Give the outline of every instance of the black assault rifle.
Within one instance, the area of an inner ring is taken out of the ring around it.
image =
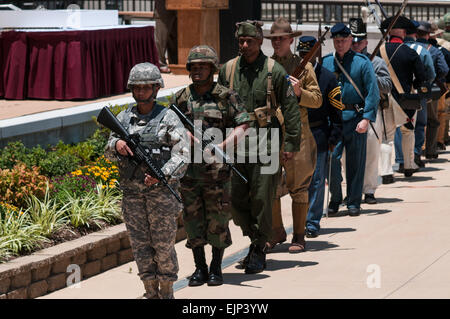
[[[226,164],[246,183],[248,183],[247,179],[237,170],[231,162],[232,162],[231,158],[219,147],[213,143],[213,139],[211,137],[205,136],[201,129],[197,129],[190,119],[186,117],[184,113],[174,104],[171,104],[169,108],[176,113],[176,114],[191,133],[194,136],[202,136],[202,151],[207,147],[211,147],[211,153],[218,156],[220,160],[221,160]]]
[[[151,176],[164,184],[181,204],[182,201],[178,194],[175,192],[169,184],[159,166],[156,164],[151,155],[151,151],[140,143],[139,136],[129,134],[123,126],[107,107],[103,107],[97,118],[98,122],[119,135],[120,139],[124,140],[133,153],[131,160],[137,165],[143,163],[149,170]]]

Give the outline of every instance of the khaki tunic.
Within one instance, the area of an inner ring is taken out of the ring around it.
[[[301,136],[300,152],[294,153],[294,157],[284,163],[285,175],[285,186],[281,184],[284,182],[284,176],[277,190],[277,197],[280,197],[287,193],[283,189],[288,190],[294,202],[301,203],[308,203],[308,189],[315,169],[317,153],[317,148],[316,143],[309,126],[308,115],[307,108],[319,108],[322,104],[322,96],[312,64],[309,62],[306,66],[306,71],[304,75],[300,80],[300,85],[302,92],[298,103],[300,112],[302,129]],[[293,53],[288,56],[282,58],[275,56],[272,57],[285,68],[288,74],[292,74],[295,69],[301,62],[301,58]]]

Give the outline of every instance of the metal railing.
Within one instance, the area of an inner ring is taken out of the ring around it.
[[[154,0],[81,0],[58,0],[24,1],[4,0],[0,0],[0,4],[11,3],[22,9],[35,9],[39,7],[42,7],[46,9],[66,9],[71,4],[77,4],[82,9],[98,10],[109,9],[115,9],[123,11],[154,11]]]
[[[262,11],[261,15],[263,21],[273,21],[278,17],[282,16],[286,18],[291,22],[306,23],[318,23],[319,21],[327,24],[341,22],[347,23],[351,17],[361,17],[361,7],[365,6],[365,1],[333,1],[293,0],[262,0]],[[440,18],[448,12],[450,12],[450,3],[441,3],[430,5],[423,1],[423,3],[409,3],[406,8],[405,15],[418,21],[430,21]],[[395,3],[381,2],[388,15],[395,15],[401,5],[401,2]],[[375,1],[371,1],[376,8]]]
[[[351,17],[357,17],[361,16],[361,7],[366,5],[363,0],[357,1],[321,0],[323,1],[307,0],[261,0],[261,6],[262,10],[261,15],[263,21],[273,21],[280,16],[284,16],[292,22],[309,23],[316,23],[320,21],[325,23],[348,22]],[[71,4],[77,4],[82,9],[117,9],[123,11],[154,11],[154,0],[86,0],[82,1],[66,0],[26,1],[0,0],[0,4],[11,3],[23,9],[35,9],[39,6],[43,6],[47,9],[64,9]],[[429,21],[442,17],[445,13],[450,12],[450,3],[427,4],[428,0],[421,3],[409,3],[405,11],[405,15],[419,21]],[[396,3],[384,1],[381,1],[386,12],[390,15],[395,15],[401,4],[400,0]]]

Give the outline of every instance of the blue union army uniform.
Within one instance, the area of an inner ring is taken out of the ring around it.
[[[337,213],[339,205],[343,200],[341,185],[342,180],[341,173],[341,165],[340,161],[345,146],[346,152],[346,159],[347,203],[351,215],[359,215],[363,184],[366,156],[366,147],[367,133],[358,134],[355,130],[359,122],[364,119],[375,122],[380,97],[377,81],[371,61],[364,55],[349,50],[341,60],[337,55],[336,57],[353,80],[364,97],[363,101],[353,86],[337,65],[333,54],[329,54],[323,58],[323,66],[336,75],[339,84],[341,88],[342,102],[346,108],[342,111],[343,129],[343,139],[339,141],[332,155],[332,163],[330,184],[331,200],[329,206],[329,214]],[[344,24],[340,23],[331,28],[332,37],[341,36],[345,37],[350,36],[350,30]],[[356,111],[355,106],[360,107],[360,112]]]
[[[308,191],[309,193],[309,206],[306,225],[306,236],[310,238],[317,236],[320,229],[320,222],[323,212],[323,206],[325,190],[325,180],[327,173],[329,145],[335,146],[342,138],[342,112],[343,106],[341,100],[341,95],[337,80],[334,74],[329,71],[320,64],[312,61],[317,79],[322,95],[322,106],[316,109],[308,108],[308,115],[309,125],[317,145],[317,157],[315,169]],[[307,54],[312,48],[317,41],[313,36],[304,36],[299,38],[299,44],[297,50],[301,53]]]

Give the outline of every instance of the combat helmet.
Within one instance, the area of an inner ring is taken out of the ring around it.
[[[218,70],[219,69],[218,58],[216,51],[211,47],[207,45],[197,45],[199,46],[194,46],[189,52],[186,65],[186,68],[189,72],[192,63],[201,62],[206,62],[212,64],[214,67],[214,72]]]
[[[131,70],[128,79],[127,88],[131,89],[131,86],[141,84],[159,84],[162,89],[164,87],[164,83],[159,70],[158,67],[151,63],[147,62],[141,63],[135,65]]]

